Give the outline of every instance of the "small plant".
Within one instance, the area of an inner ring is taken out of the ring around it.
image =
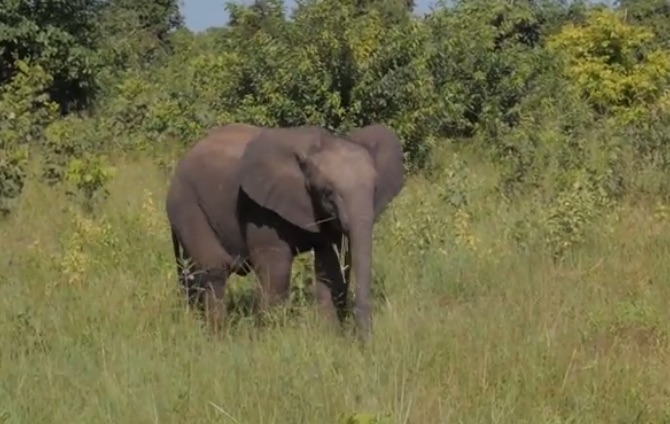
[[[550,247],[553,259],[558,261],[571,248],[581,243],[584,239],[587,230],[599,211],[599,206],[605,205],[605,201],[597,189],[593,187],[582,172],[576,179],[570,188],[559,192],[554,204],[548,211],[545,220],[547,234],[546,241]]]
[[[364,413],[356,413],[351,415],[346,416],[342,415],[338,421],[338,424],[386,424],[390,422],[388,415],[382,416],[378,414]]]
[[[81,156],[82,145],[77,137],[80,131],[76,124],[77,118],[68,117],[54,122],[45,129],[45,138],[42,144],[44,148],[43,152],[44,156],[41,177],[47,184],[52,186],[62,182],[66,179],[68,163],[71,158]]]
[[[67,194],[74,197],[78,195],[82,195],[82,206],[86,212],[91,212],[95,204],[101,202],[107,197],[109,193],[106,185],[113,176],[115,172],[115,168],[106,164],[105,156],[86,154],[82,157],[71,160],[68,167],[66,179],[76,190],[68,189]]]
[[[469,202],[468,193],[469,180],[467,172],[466,163],[456,154],[453,155],[453,160],[444,172],[444,176],[443,177],[445,182],[441,198],[448,203],[452,207],[458,209],[467,206]]]
[[[28,156],[26,148],[14,149],[3,149],[0,150],[0,217],[6,218],[10,213],[24,188],[26,177],[25,166]]]

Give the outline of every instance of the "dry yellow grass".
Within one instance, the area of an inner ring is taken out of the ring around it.
[[[670,223],[662,207],[621,206],[560,264],[554,264],[542,248],[517,249],[510,235],[511,223],[533,208],[527,204],[503,208],[486,192],[486,180],[472,182],[470,206],[458,212],[440,212],[429,183],[412,179],[376,229],[375,268],[377,288],[383,284],[387,301],[379,301],[375,310],[375,341],[368,351],[360,351],[344,337],[321,333],[308,313],[292,317],[273,328],[258,329],[242,319],[224,340],[211,340],[184,307],[177,291],[174,263],[162,205],[166,179],[149,163],[122,164],[110,188],[111,196],[96,217],[85,217],[54,191],[40,185],[30,185],[15,216],[0,225],[3,252],[0,265],[0,422],[13,423],[335,423],[340,415],[366,412],[387,415],[391,423],[658,423],[670,421],[670,356],[668,348],[670,278]],[[236,293],[249,289],[248,281],[233,280]]]

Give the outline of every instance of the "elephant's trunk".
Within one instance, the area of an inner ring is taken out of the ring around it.
[[[354,203],[355,207],[350,208],[349,216],[350,218],[348,235],[351,252],[353,274],[356,282],[355,305],[354,311],[357,329],[363,342],[370,340],[372,330],[371,313],[371,285],[372,275],[371,271],[372,257],[372,235],[374,220],[372,205],[368,208],[361,208],[366,203],[371,203],[371,198],[368,202]],[[361,214],[362,209],[366,212]]]

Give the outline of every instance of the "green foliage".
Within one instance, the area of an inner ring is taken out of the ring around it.
[[[346,416],[342,415],[338,421],[338,424],[384,424],[388,422],[386,418],[379,415],[372,414],[368,413],[359,413]]]
[[[95,54],[96,24],[94,17],[100,8],[102,2],[98,0],[55,0],[47,2],[40,2],[17,0],[7,0],[0,5],[0,53],[4,64],[0,71],[0,85],[5,84],[21,71],[17,66],[12,66],[16,60],[29,61],[41,66],[52,78],[48,86],[50,97],[66,111],[72,103],[75,107],[86,106],[90,101],[96,87],[94,77],[97,65]]]
[[[54,122],[45,129],[45,138],[43,143],[45,155],[41,178],[48,184],[52,186],[65,180],[66,172],[69,160],[74,157],[80,156],[85,148],[81,135],[81,127],[83,123],[80,118],[73,117],[69,117]]]
[[[662,47],[666,48],[670,47],[670,2],[667,0],[618,0],[618,8],[623,11],[627,22],[645,27],[654,32],[656,36],[655,41]]]
[[[92,211],[95,204],[105,199],[108,194],[106,185],[114,174],[114,168],[109,165],[105,155],[98,153],[104,151],[97,138],[99,129],[92,126],[92,121],[73,116],[54,122],[46,128],[43,146],[43,154],[42,179],[52,186],[62,183],[67,184],[66,194],[80,200],[82,205],[86,211]]]
[[[81,158],[72,159],[69,163],[66,180],[73,185],[82,196],[83,206],[86,211],[92,211],[93,207],[95,203],[105,199],[109,193],[106,187],[107,183],[114,174],[115,168],[108,165],[104,156],[94,155],[87,154]],[[75,192],[70,191],[74,196]]]
[[[593,227],[593,220],[603,215],[601,213],[606,206],[611,206],[605,193],[592,183],[588,175],[579,172],[572,186],[560,191],[553,203],[545,213],[544,227],[546,231],[546,241],[548,245],[553,259],[558,260],[574,247],[580,244],[585,240],[587,231]]]
[[[29,153],[29,146],[35,145],[41,136],[42,128],[55,118],[57,106],[49,100],[48,95],[44,92],[52,81],[51,77],[40,65],[18,60],[15,65],[18,71],[8,84],[0,87],[0,212],[4,217],[10,213],[13,205],[22,193],[27,175],[25,168]]]
[[[10,148],[3,146],[0,150],[0,214],[3,218],[9,215],[22,192],[25,184],[26,176],[25,168],[28,156],[25,148]]]
[[[645,113],[644,107],[657,101],[664,92],[670,82],[670,55],[664,50],[653,46],[654,33],[645,28],[626,24],[618,13],[607,10],[590,12],[584,25],[567,24],[549,43],[549,49],[559,52],[566,57],[566,75],[573,83],[582,96],[600,113],[613,113],[631,123]]]
[[[441,183],[442,187],[441,191],[437,197],[444,201],[450,208],[458,209],[467,206],[470,201],[470,195],[469,190],[471,183],[467,168],[467,164],[457,153],[453,153],[452,160],[448,163],[441,163],[445,167],[435,172],[431,179]]]
[[[384,120],[392,124],[406,142],[411,159],[425,160],[420,148],[411,146],[420,143],[430,130],[430,98],[432,91],[432,82],[422,47],[427,40],[427,34],[420,22],[408,21],[396,26],[385,26],[380,13],[374,8],[360,15],[352,3],[323,1],[301,3],[295,12],[291,23],[284,23],[282,35],[276,35],[278,24],[269,29],[258,30],[248,39],[236,39],[236,50],[241,60],[230,76],[244,86],[232,85],[240,99],[238,104],[229,105],[236,111],[235,119],[269,125],[282,125],[319,124],[335,130],[345,130],[353,125],[363,125],[376,120]],[[239,34],[233,30],[232,37],[236,38]],[[405,113],[409,107],[413,113]]]
[[[113,86],[130,71],[141,69],[151,69],[163,62],[172,50],[172,33],[183,26],[183,17],[179,11],[179,2],[175,0],[151,0],[139,2],[132,0],[114,0],[106,2],[97,17],[98,25],[98,31],[97,40],[99,60],[104,64],[97,76],[105,96],[109,95],[108,90]]]
[[[542,52],[539,45],[541,35],[539,31],[543,17],[540,9],[527,2],[514,3],[484,0],[458,2],[454,8],[441,8],[426,19],[435,40],[435,52],[432,58],[432,65],[441,100],[440,129],[442,135],[455,134],[471,135],[480,127],[492,135],[493,127],[503,124],[514,125],[518,120],[516,108],[520,100],[529,92],[528,88],[546,69],[546,60],[542,60]]]
[[[140,67],[144,63],[154,63],[160,56],[159,52],[170,46],[169,33],[182,24],[183,19],[179,13],[177,0],[152,0],[140,2],[121,0],[53,0],[46,2],[7,0],[0,5],[0,55],[5,65],[0,70],[0,85],[7,84],[19,70],[14,64],[16,60],[28,61],[40,65],[53,78],[47,89],[51,99],[58,104],[63,113],[92,106],[100,90],[105,91],[107,85],[113,83],[114,77],[126,70],[129,63],[134,67]]]
[[[39,139],[43,127],[55,118],[57,110],[56,105],[50,101],[47,91],[54,78],[40,65],[32,62],[19,60],[15,64],[18,71],[12,78],[10,82],[0,87],[0,106],[3,116],[2,122],[0,122],[3,142],[7,143],[9,139],[16,143],[32,143]]]

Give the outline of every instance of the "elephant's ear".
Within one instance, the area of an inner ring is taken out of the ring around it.
[[[366,148],[373,158],[377,173],[377,178],[374,204],[376,217],[380,216],[389,203],[397,196],[404,186],[404,159],[402,146],[398,137],[387,127],[381,124],[372,124],[367,126],[353,130],[347,135],[350,140]]]
[[[312,201],[307,188],[307,180],[300,167],[298,158],[305,156],[310,147],[319,141],[317,132],[294,128],[290,129],[282,128],[267,129],[249,143],[241,159],[240,179],[241,187],[250,198],[260,205],[275,212],[283,218],[303,229],[314,232],[318,231]]]

